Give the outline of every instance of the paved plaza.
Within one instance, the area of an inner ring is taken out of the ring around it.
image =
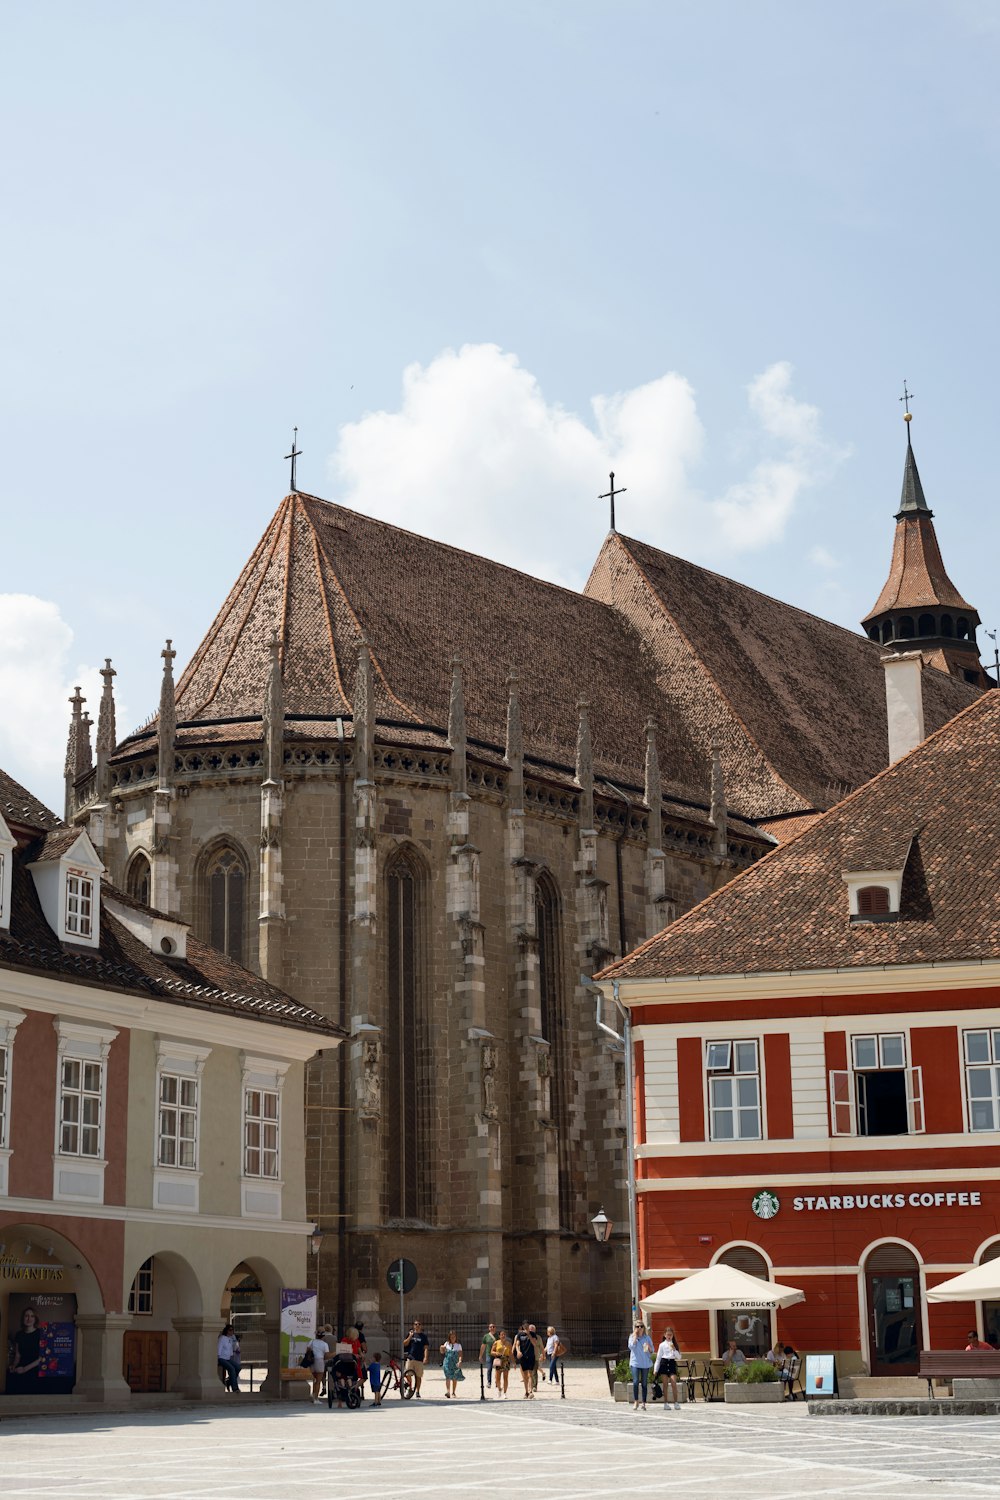
[[[232,1496],[247,1500],[281,1500],[295,1492],[394,1499],[491,1494],[610,1497],[641,1493],[678,1495],[907,1496],[931,1486],[935,1494],[970,1497],[997,1493],[997,1418],[811,1418],[804,1405],[754,1410],[698,1405],[670,1413],[654,1407],[644,1414],[590,1395],[562,1401],[548,1390],[530,1405],[512,1391],[508,1401],[480,1403],[470,1381],[458,1403],[446,1402],[438,1371],[421,1403],[389,1400],[382,1411],[338,1412],[307,1404],[272,1406],[235,1398],[228,1405],[100,1416],[65,1415],[0,1420],[0,1486],[5,1500],[38,1496],[194,1500]]]

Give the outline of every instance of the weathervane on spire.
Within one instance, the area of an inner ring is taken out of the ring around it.
[[[284,456],[286,460],[291,460],[291,493],[297,492],[296,475],[296,463],[297,457],[301,455],[302,450],[297,450],[297,426],[293,430],[293,443],[291,452]]]
[[[610,481],[610,490],[604,494],[598,496],[598,498],[610,500],[610,527],[611,531],[616,531],[615,512],[615,496],[627,492],[625,487],[621,487],[616,489],[614,484],[615,476],[612,470],[609,475]]]
[[[914,394],[908,390],[907,383],[904,378],[904,393],[898,400],[904,404],[904,421],[908,423],[912,420],[912,414],[909,409],[909,401],[913,398]]]

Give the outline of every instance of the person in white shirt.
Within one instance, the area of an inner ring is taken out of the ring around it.
[[[677,1368],[681,1353],[672,1327],[668,1326],[665,1330],[663,1339],[657,1349],[654,1373],[660,1374],[665,1406],[670,1404],[668,1385],[672,1391],[672,1402],[674,1409],[681,1409],[678,1397]]]
[[[325,1362],[330,1353],[330,1347],[325,1338],[318,1335],[310,1341],[307,1347],[313,1353],[313,1362],[311,1368],[312,1385],[311,1390],[311,1398],[314,1403],[318,1401],[322,1394],[325,1370]]]
[[[240,1369],[238,1352],[239,1346],[232,1323],[227,1323],[218,1337],[217,1352],[218,1363],[223,1372],[224,1388],[233,1393],[240,1393],[239,1378]]]

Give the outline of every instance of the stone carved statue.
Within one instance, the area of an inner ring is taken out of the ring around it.
[[[363,1065],[361,1113],[364,1118],[379,1119],[381,1110],[380,1045],[378,1038],[367,1038],[363,1045]]]
[[[498,1110],[496,1086],[497,1048],[492,1042],[485,1042],[482,1047],[481,1056],[482,1090],[482,1112],[485,1119],[494,1120],[498,1118]]]

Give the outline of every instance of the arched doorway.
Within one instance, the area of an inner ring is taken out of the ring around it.
[[[0,1388],[6,1396],[70,1395],[82,1377],[83,1359],[78,1337],[79,1321],[103,1317],[104,1303],[98,1280],[83,1252],[74,1243],[42,1224],[6,1224],[0,1231],[0,1323],[3,1330],[4,1358],[0,1372]]]
[[[240,1341],[243,1363],[265,1365],[267,1352],[265,1325],[267,1311],[265,1294],[257,1275],[246,1263],[242,1263],[231,1273],[224,1290],[220,1315],[223,1321],[233,1323]]]
[[[1000,1301],[984,1301],[981,1305],[981,1323],[983,1339],[996,1347],[1000,1346]],[[980,1265],[1000,1258],[1000,1239],[987,1246],[979,1258]]]
[[[189,1261],[175,1251],[159,1251],[134,1265],[125,1307],[132,1321],[124,1333],[122,1354],[124,1379],[134,1394],[147,1394],[175,1389],[181,1366],[181,1335],[178,1331],[178,1320],[200,1318],[203,1304],[197,1276]]]
[[[878,1246],[867,1255],[864,1262],[864,1277],[869,1345],[869,1367],[871,1376],[913,1375],[917,1373],[921,1343],[921,1315],[919,1265],[913,1252],[903,1244],[889,1243]]]
[[[717,1311],[718,1356],[723,1357],[729,1342],[733,1340],[747,1359],[762,1357],[772,1346],[773,1332],[772,1313],[766,1309],[740,1311]],[[714,1263],[728,1265],[766,1282],[771,1279],[770,1267],[762,1253],[750,1246],[738,1245],[724,1250]]]

